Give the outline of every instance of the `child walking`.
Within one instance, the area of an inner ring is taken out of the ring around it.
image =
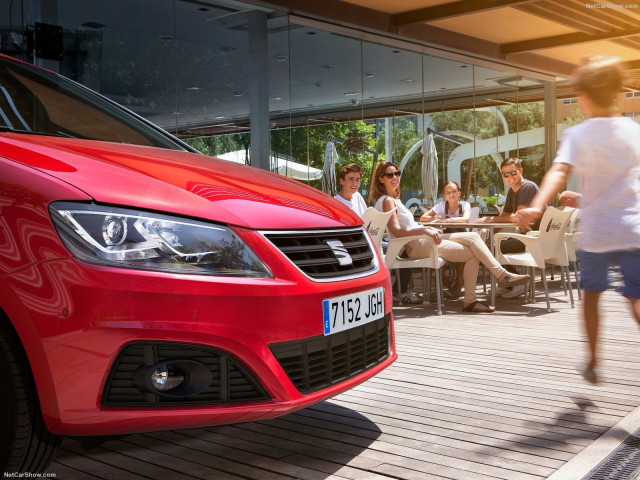
[[[565,131],[554,163],[543,179],[539,193],[533,200],[529,208],[517,211],[518,223],[525,225],[539,219],[547,203],[565,186],[568,174],[574,169],[582,177],[582,244],[579,258],[581,265],[581,284],[584,289],[583,316],[591,357],[581,372],[584,378],[592,383],[598,383],[598,331],[600,318],[598,304],[601,293],[609,287],[607,272],[610,266],[620,266],[624,280],[623,295],[629,300],[636,320],[640,325],[640,125],[632,119],[613,115],[613,104],[625,81],[626,71],[618,59],[593,55],[575,70],[575,84],[579,92],[578,103],[589,119]]]

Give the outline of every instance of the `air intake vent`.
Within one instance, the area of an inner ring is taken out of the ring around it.
[[[367,235],[362,227],[354,229],[323,231],[262,232],[266,237],[303,272],[313,279],[320,281],[329,281],[357,277],[374,273],[377,269],[377,261]]]
[[[270,349],[292,382],[301,393],[306,394],[323,389],[344,381],[374,367],[389,357],[390,351],[390,317],[388,313],[385,317],[362,326],[327,336],[317,336],[300,340],[271,344]]]
[[[126,346],[116,360],[109,377],[103,396],[102,405],[107,406],[162,406],[240,403],[269,400],[268,396],[253,375],[237,360],[225,353],[212,348],[197,345],[166,342],[137,342]],[[161,363],[180,365],[181,361],[198,363],[205,366],[211,374],[211,383],[197,394],[183,397],[151,393],[147,390],[140,388],[136,373]]]

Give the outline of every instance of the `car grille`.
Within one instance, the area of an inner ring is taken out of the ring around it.
[[[104,391],[102,405],[107,406],[162,406],[241,403],[268,400],[268,396],[253,375],[237,360],[225,353],[209,347],[169,342],[137,342],[127,346],[118,357],[113,367]],[[210,370],[213,381],[206,389],[196,395],[185,397],[169,397],[145,392],[135,386],[134,372],[141,367],[146,367],[177,359],[186,359],[198,362],[204,365]]]
[[[374,273],[377,269],[377,260],[366,233],[362,227],[355,229],[318,231],[263,232],[266,237],[303,272],[308,276],[319,281],[328,281],[350,277],[356,277]],[[341,265],[329,244],[328,241],[338,241],[343,244],[352,261],[350,265]]]
[[[326,388],[344,381],[374,367],[389,357],[390,353],[390,314],[382,318],[359,327],[327,336],[317,336],[305,339],[271,344],[270,349],[294,385],[301,393],[306,394]]]

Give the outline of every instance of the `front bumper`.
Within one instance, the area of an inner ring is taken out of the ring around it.
[[[70,258],[40,263],[6,277],[4,281],[22,306],[9,317],[30,326],[19,330],[30,360],[46,424],[53,433],[71,435],[106,435],[203,426],[271,418],[314,404],[350,388],[378,373],[396,359],[390,307],[392,303],[388,272],[385,268],[369,276],[332,283],[316,283],[297,273],[277,274],[283,265],[273,267],[275,279],[227,278],[171,275],[87,265]],[[127,345],[148,341],[213,347],[238,362],[259,384],[266,395],[263,400],[192,405],[132,406],[105,406],[104,392],[117,357]],[[321,300],[381,286],[385,288],[385,312],[388,316],[388,355],[372,366],[342,380],[330,380],[321,390],[302,392],[275,356],[271,347],[288,342],[323,341]]]

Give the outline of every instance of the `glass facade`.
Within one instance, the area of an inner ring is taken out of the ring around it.
[[[500,161],[513,155],[523,159],[526,177],[539,182],[550,159],[545,158],[545,126],[552,120],[545,117],[544,86],[556,79],[454,56],[421,46],[288,16],[282,12],[261,9],[262,30],[249,20],[257,7],[236,1],[176,0],[57,0],[33,2],[13,0],[0,0],[0,11],[7,13],[0,22],[1,52],[64,74],[125,106],[210,155],[249,164],[252,140],[267,130],[271,169],[322,188],[322,173],[330,144],[334,144],[338,158],[334,170],[354,161],[364,166],[363,187],[366,196],[374,163],[389,159],[402,166],[404,199],[420,204],[433,202],[425,194],[422,176],[422,140],[431,133],[438,153],[438,186],[450,179],[458,181],[467,196],[498,197],[506,192],[499,170]],[[581,121],[572,99],[558,99],[557,123]],[[638,118],[640,97],[621,94],[617,105],[622,114]],[[268,96],[268,101],[258,104],[252,93]]]

